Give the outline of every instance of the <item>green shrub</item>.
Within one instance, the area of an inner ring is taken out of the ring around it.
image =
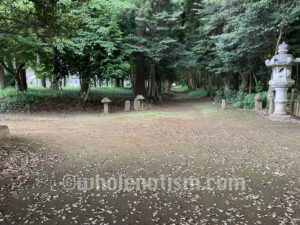
[[[233,97],[234,93],[230,90],[226,90],[225,88],[224,93],[224,97],[227,103],[232,103],[232,99],[234,96]]]
[[[234,107],[239,108],[244,108],[244,100],[246,95],[243,90],[239,90],[239,91],[233,94],[232,98],[234,105]]]
[[[254,98],[256,94],[247,94],[244,99],[243,104],[244,102],[244,108],[249,109],[253,109],[255,105],[255,101]]]
[[[209,95],[209,91],[202,88],[200,88],[195,91],[191,91],[187,94],[190,96],[194,98],[199,98],[208,97]]]
[[[29,87],[28,91],[22,92],[17,91],[13,88],[7,88],[3,90],[0,90],[0,110],[6,110],[20,108],[28,108],[32,105],[36,105],[43,101],[47,100],[58,101],[63,101],[67,102],[70,100],[83,101],[83,96],[80,95],[80,87],[68,87],[63,89],[63,94],[62,96],[60,90],[55,90],[46,88]],[[128,98],[133,97],[132,90],[127,88],[117,88],[91,88],[90,95],[88,101],[99,101],[100,103],[101,98],[106,97],[114,99],[115,98]]]
[[[268,99],[267,101],[268,97],[268,92],[266,91],[261,93],[260,93],[262,97],[263,107],[264,108],[268,108]]]
[[[256,94],[248,94],[243,91],[243,90],[239,90],[232,98],[234,103],[234,107],[238,108],[253,109],[255,106],[255,100],[254,98]],[[261,93],[263,103],[263,107],[266,108],[267,106],[267,92],[261,92],[260,95]]]
[[[255,88],[256,92],[257,93],[261,93],[263,90],[263,85],[261,81],[258,81]]]
[[[223,90],[217,90],[215,94],[215,96],[214,101],[219,103],[223,100],[224,96],[223,93],[224,95]]]

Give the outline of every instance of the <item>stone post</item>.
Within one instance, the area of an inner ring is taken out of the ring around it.
[[[260,94],[256,94],[254,98],[255,100],[255,111],[258,112],[262,111],[262,98]]]
[[[140,110],[140,101],[136,99],[134,101],[134,110],[136,111]]]
[[[131,103],[129,100],[125,102],[125,112],[129,112],[130,111],[130,107]]]
[[[226,101],[224,100],[222,100],[222,110],[225,110],[226,108]]]
[[[297,89],[293,89],[292,91],[291,98],[291,103],[290,101],[291,105],[291,114],[295,115],[295,109],[294,109],[296,104],[295,103],[296,99],[297,100],[298,95],[298,91]]]
[[[274,113],[272,117],[284,118],[287,114],[287,102],[288,104],[287,96],[287,92],[290,87],[295,84],[295,81],[291,79],[293,65],[300,62],[300,59],[296,59],[290,54],[288,54],[288,45],[284,42],[278,47],[278,54],[274,56],[271,60],[266,60],[266,65],[272,68],[273,78],[268,84],[276,91],[274,103],[275,101],[275,108]]]
[[[9,136],[9,131],[8,126],[4,125],[0,125],[0,139],[4,139],[9,137],[10,135]]]
[[[298,101],[295,105],[295,114],[293,114],[297,117],[300,117],[300,104]]]

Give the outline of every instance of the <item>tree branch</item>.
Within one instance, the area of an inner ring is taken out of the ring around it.
[[[10,69],[5,65],[6,64],[2,62],[1,61],[0,66],[15,78],[16,78],[16,74]]]

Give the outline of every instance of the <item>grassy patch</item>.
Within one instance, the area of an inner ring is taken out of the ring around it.
[[[189,93],[189,97],[190,96],[194,98],[201,98],[209,96],[209,91],[204,89],[205,88],[200,88],[195,91],[189,91],[188,95]]]
[[[187,92],[189,96],[190,96],[194,98],[201,98],[209,96],[209,91],[204,89],[205,88],[198,88],[198,89],[194,91],[189,89],[188,86],[184,86],[180,85],[179,86],[173,87],[172,86],[171,91],[176,92],[183,93]]]
[[[180,85],[178,86],[173,87],[172,86],[171,91],[175,92],[179,92],[182,93],[190,91],[190,90],[187,86],[183,85],[185,86],[181,85]]]
[[[8,88],[0,91],[0,110],[7,110],[19,108],[28,108],[32,105],[38,104],[44,101],[56,101],[60,102],[79,101],[77,102],[83,101],[83,96],[80,95],[80,88],[68,87],[63,89],[63,93],[61,94],[60,90],[56,90],[45,88],[41,88],[31,87],[25,92],[21,92],[17,91],[13,88]],[[91,88],[90,95],[88,100],[89,102],[98,101],[102,100],[100,98],[106,97],[114,99],[119,98],[128,98],[133,97],[132,89],[122,88],[117,88],[114,87],[110,88]]]
[[[224,112],[220,110],[217,106],[215,106],[208,104],[199,104],[195,105],[196,108],[201,111],[201,114],[206,115],[213,115],[220,114],[224,113]]]

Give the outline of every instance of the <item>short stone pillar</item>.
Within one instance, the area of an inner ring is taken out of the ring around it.
[[[300,102],[297,102],[296,107],[296,112],[295,116],[300,117]]]
[[[226,108],[226,101],[224,100],[222,100],[222,110],[225,110]]]
[[[137,95],[134,101],[134,110],[136,111],[143,110],[144,108],[144,102],[145,98],[141,95]]]
[[[291,103],[290,101],[291,105],[291,114],[295,115],[295,111],[294,113],[295,109],[295,104],[296,106],[295,101],[297,100],[298,96],[298,91],[297,89],[293,89],[292,91],[291,98]]]
[[[271,116],[274,112],[275,106],[274,99],[275,101],[275,92],[272,91],[269,97],[269,113]]]
[[[288,104],[287,96],[287,92],[290,87],[295,84],[295,81],[291,79],[293,65],[300,62],[300,58],[296,59],[290,54],[288,54],[288,46],[284,41],[279,47],[278,54],[274,56],[271,60],[266,60],[266,65],[272,68],[273,75],[273,79],[269,83],[270,86],[275,89],[276,94],[274,102],[275,102],[275,106],[274,115],[278,117],[287,115],[287,102]]]
[[[256,94],[254,98],[255,102],[255,111],[258,112],[262,111],[262,107],[263,109],[262,104],[262,98],[260,94]]]
[[[109,105],[112,101],[108,98],[107,97],[103,98],[101,102],[104,104],[104,114],[108,114],[109,112]]]
[[[4,125],[0,125],[0,139],[4,139],[9,137],[10,136],[8,126]]]
[[[130,111],[131,103],[128,99],[125,103],[125,112],[129,112]]]

